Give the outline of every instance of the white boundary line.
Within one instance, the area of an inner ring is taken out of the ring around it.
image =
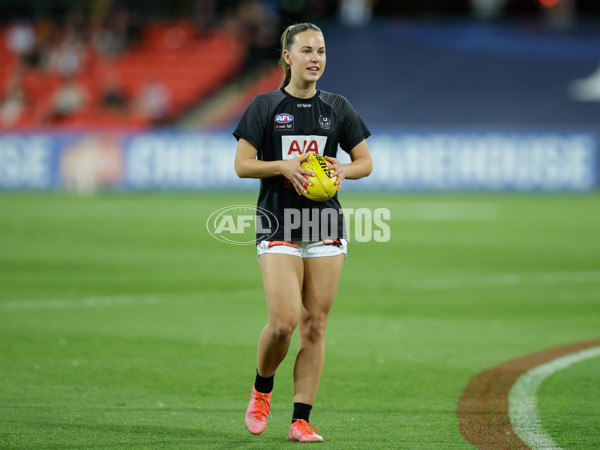
[[[222,290],[173,293],[128,295],[91,297],[75,299],[59,299],[37,300],[9,301],[10,302],[0,303],[0,311],[30,311],[59,309],[82,308],[91,308],[121,306],[138,305],[147,305],[164,303],[168,300],[184,297],[198,297],[198,300],[202,300],[206,297],[233,297],[251,295],[255,295],[259,296],[263,294],[262,289],[240,289],[236,290]]]
[[[536,394],[539,387],[544,380],[555,373],[579,362],[600,356],[600,346],[598,346],[556,359],[535,368],[522,375],[514,384],[509,394],[509,416],[516,434],[532,449],[561,449],[544,430],[538,415],[537,400]]]
[[[448,290],[464,288],[470,288],[504,286],[510,286],[524,284],[539,284],[546,285],[576,283],[593,283],[600,282],[600,271],[594,270],[591,271],[538,272],[534,273],[495,274],[486,276],[472,277],[447,278],[423,280],[416,280],[407,285],[413,290]]]
[[[475,288],[503,286],[511,286],[523,284],[544,284],[595,283],[600,282],[600,271],[545,272],[512,274],[497,274],[485,276],[415,280],[411,282],[395,282],[396,286],[409,290],[422,291],[450,290],[466,288]],[[262,295],[263,291],[259,289],[241,289],[231,291],[225,290],[203,291],[180,293],[173,293],[103,296],[69,299],[29,300],[0,302],[0,311],[17,311],[104,307],[163,303],[166,298],[196,296],[211,296]]]

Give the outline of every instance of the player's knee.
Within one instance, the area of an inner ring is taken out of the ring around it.
[[[271,329],[273,338],[278,341],[284,341],[290,339],[290,338],[296,327],[296,323],[292,320],[279,320],[272,324],[271,325]]]
[[[317,315],[307,318],[303,323],[303,337],[312,343],[318,343],[324,340],[327,321],[327,315]]]

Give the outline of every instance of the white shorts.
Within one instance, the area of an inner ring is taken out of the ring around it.
[[[305,258],[335,256],[343,254],[345,259],[347,255],[347,239],[340,239],[338,240],[328,240],[313,242],[299,242],[277,241],[263,241],[257,244],[257,248],[258,256],[268,253],[287,254]]]

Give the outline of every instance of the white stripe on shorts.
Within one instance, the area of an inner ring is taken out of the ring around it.
[[[258,256],[269,253],[283,254],[287,254],[303,258],[322,257],[335,256],[343,254],[346,259],[347,253],[347,240],[341,238],[339,244],[326,244],[322,241],[312,242],[294,242],[290,243],[285,241],[263,241],[257,244],[257,252]]]

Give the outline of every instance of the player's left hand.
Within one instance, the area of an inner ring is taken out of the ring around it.
[[[328,162],[327,169],[332,171],[330,175],[332,178],[337,176],[337,180],[335,183],[337,186],[337,191],[341,190],[342,183],[345,178],[345,170],[343,165],[334,157],[324,156],[324,157]]]

